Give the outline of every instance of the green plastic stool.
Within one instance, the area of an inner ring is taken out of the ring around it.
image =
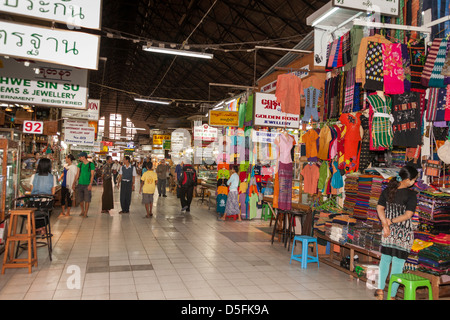
[[[405,273],[397,274],[391,275],[389,283],[387,298],[389,300],[391,297],[391,287],[394,282],[404,285],[404,300],[416,300],[416,289],[419,287],[428,287],[429,296],[429,300],[433,300],[432,290],[430,281],[427,279],[413,274]]]
[[[262,211],[261,218],[265,220],[266,221],[268,220],[266,219],[271,219],[272,215],[271,211],[270,210],[269,205],[266,203],[264,203],[262,207]]]

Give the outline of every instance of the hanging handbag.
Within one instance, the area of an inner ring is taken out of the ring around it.
[[[439,177],[441,168],[441,162],[438,160],[426,160],[423,165],[425,173],[425,175],[431,176],[434,177]]]

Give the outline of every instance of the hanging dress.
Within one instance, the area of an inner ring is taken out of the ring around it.
[[[359,169],[359,158],[361,147],[361,139],[360,128],[361,124],[360,117],[361,113],[357,113],[355,116],[351,114],[342,114],[340,118],[341,123],[346,126],[346,133],[344,138],[345,142],[344,149],[344,161],[345,165],[344,168],[346,173],[355,172]]]
[[[384,100],[377,94],[373,94],[368,96],[367,101],[372,111],[371,121],[371,150],[382,150],[387,149],[391,150],[393,146],[393,132],[392,127],[393,117],[391,113],[392,103],[392,98],[386,95]]]

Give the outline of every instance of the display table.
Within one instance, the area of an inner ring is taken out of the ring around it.
[[[354,259],[356,253],[360,257],[359,264],[371,264],[382,257],[380,252],[371,251],[364,248],[347,243],[343,244],[332,240],[326,236],[319,234],[315,231],[314,236],[335,245],[339,246],[340,251],[338,256],[330,247],[330,254],[319,254],[319,261],[346,273],[355,278],[365,281],[367,281],[367,277],[360,276],[355,272]],[[405,272],[417,275],[430,280],[433,292],[433,299],[437,300],[441,297],[450,295],[450,280],[446,281],[441,279],[441,277],[427,273],[414,270],[409,270]],[[340,261],[343,256],[350,256],[350,268],[347,269],[340,266]],[[360,260],[362,256],[363,261]]]

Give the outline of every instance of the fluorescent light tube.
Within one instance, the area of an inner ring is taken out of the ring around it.
[[[151,47],[144,46],[143,49],[144,51],[160,53],[166,54],[179,55],[183,56],[200,58],[209,59],[213,59],[213,54],[209,54],[200,52],[196,52],[183,50],[172,49],[156,47],[150,46]]]
[[[168,105],[172,102],[169,101],[155,100],[144,99],[138,98],[134,98],[135,101],[139,102],[154,103],[159,104]]]
[[[311,26],[313,27],[327,18],[340,9],[338,7],[334,7],[333,9],[329,11],[325,14],[313,22]]]

